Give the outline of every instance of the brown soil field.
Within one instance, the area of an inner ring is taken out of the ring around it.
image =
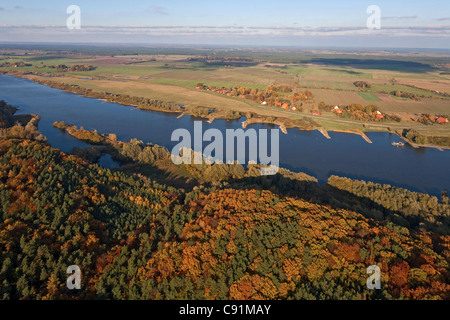
[[[383,94],[374,94],[383,101],[367,101],[355,92],[320,89],[311,89],[316,101],[316,104],[323,100],[326,104],[335,105],[357,103],[364,105],[373,104],[377,105],[381,110],[388,113],[393,112],[427,113],[450,113],[450,100],[429,98],[422,98],[421,101],[405,100],[399,100],[391,98],[389,95]]]
[[[113,92],[119,94],[124,94],[173,102],[193,107],[198,106],[202,106],[224,110],[230,110],[239,111],[243,113],[252,112],[264,115],[279,117],[300,118],[304,115],[298,112],[293,112],[271,107],[263,106],[255,102],[240,98],[229,97],[213,92],[209,92],[193,89],[168,85],[162,85],[150,83],[147,81],[137,81],[127,80],[121,81],[99,80],[83,80],[72,77],[55,77],[50,80],[61,83],[76,84],[82,87],[101,92]],[[39,77],[28,75],[26,78],[42,80]]]

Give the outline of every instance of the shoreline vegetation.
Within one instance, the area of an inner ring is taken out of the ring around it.
[[[260,165],[250,165],[246,168],[238,164],[212,164],[192,165],[168,166],[166,162],[171,162],[169,149],[149,143],[145,145],[140,141],[134,139],[128,142],[117,141],[116,134],[100,134],[95,130],[91,131],[61,122],[55,122],[53,126],[80,140],[95,145],[91,148],[75,150],[75,154],[94,163],[102,154],[110,154],[113,159],[125,166],[125,173],[130,163],[136,163],[156,166],[178,177],[185,175],[196,180],[197,186],[204,184],[211,184],[218,187],[228,186],[230,182],[239,184],[250,181],[254,182],[265,179],[269,181],[274,177],[260,177]],[[303,173],[296,173],[281,167],[277,176],[303,184],[301,188],[292,186],[284,188],[287,193],[302,191],[306,194],[313,194],[318,200],[325,197],[320,193],[327,192],[327,188],[332,187],[359,196],[367,196],[380,205],[390,210],[400,211],[402,215],[395,215],[395,222],[406,226],[410,223],[422,227],[426,224],[436,232],[450,233],[450,205],[447,192],[442,192],[441,199],[424,193],[415,192],[410,190],[389,185],[351,179],[345,177],[331,176],[324,187],[319,186],[316,178]],[[385,219],[384,211],[372,210],[366,214],[375,219]],[[387,195],[392,193],[396,195],[402,194],[403,200],[395,199],[391,201]],[[423,216],[424,222],[419,222],[422,218],[417,217],[424,211],[430,212],[433,216]],[[417,200],[421,205],[411,205]],[[98,147],[107,147],[99,152]],[[89,152],[94,152],[94,159]],[[164,162],[164,169],[160,164]]]
[[[187,186],[191,187],[193,184],[211,183],[215,185],[227,180],[248,178],[260,176],[260,169],[264,166],[260,165],[249,165],[245,167],[240,164],[208,164],[204,162],[200,165],[189,165],[185,164],[177,165],[173,164],[171,157],[171,153],[167,148],[157,145],[149,143],[145,144],[137,139],[133,139],[129,142],[118,141],[115,134],[100,134],[95,130],[91,131],[71,125],[62,122],[55,122],[53,126],[79,140],[89,143],[94,146],[81,149],[75,149],[74,154],[94,163],[103,155],[108,154],[126,170],[131,169],[136,172],[140,166],[153,166],[159,169],[165,175],[176,177],[179,183],[184,177]],[[296,173],[283,168],[279,168],[279,174],[285,177],[289,177],[299,181],[318,182],[316,178],[303,173]],[[192,157],[196,156],[193,152]]]
[[[33,139],[39,141],[46,141],[46,137],[38,131],[38,124],[40,120],[40,116],[35,114],[23,115],[15,115],[18,109],[8,104],[4,101],[0,99],[0,138],[8,139],[12,138],[27,139]]]
[[[405,129],[401,132],[395,130],[391,132],[395,134],[400,137],[406,142],[410,145],[415,148],[428,147],[437,149],[441,151],[450,150],[450,139],[442,137],[436,136],[430,136],[426,137],[419,134],[416,130],[412,129]],[[436,142],[440,142],[442,144],[436,144]]]
[[[119,163],[125,172],[136,172],[128,170],[130,162],[156,166],[178,178],[182,176],[195,179],[197,185],[208,184],[215,186],[227,186],[230,180],[238,184],[249,181],[254,182],[265,179],[270,181],[273,177],[260,177],[260,171],[261,165],[249,165],[245,168],[239,164],[217,164],[187,165],[183,164],[179,166],[173,164],[170,158],[171,154],[167,148],[149,143],[145,145],[140,141],[134,139],[129,142],[117,141],[116,134],[100,134],[95,130],[87,130],[62,122],[54,122],[54,127],[66,132],[77,139],[95,145],[89,148],[75,150],[74,154],[84,159],[95,163],[102,155],[109,154],[113,160]],[[411,217],[428,208],[434,210],[433,215],[439,215],[443,219],[450,219],[450,205],[447,192],[442,190],[441,199],[427,194],[413,191],[399,187],[394,187],[390,185],[351,179],[345,177],[331,176],[324,187],[319,186],[317,178],[301,172],[293,172],[287,169],[281,168],[276,176],[295,181],[299,183],[306,183],[307,187],[285,187],[288,193],[300,191],[307,193],[317,188],[322,192],[326,192],[326,186],[331,186],[350,193],[354,193],[358,196],[362,196],[362,191],[357,190],[363,189],[367,192],[373,192],[377,190],[383,190],[373,195],[373,201],[396,210],[401,207],[408,206],[402,213]],[[396,200],[395,204],[385,202],[390,198],[385,195],[391,192],[397,193],[405,193],[410,200],[402,202]],[[419,207],[409,207],[408,202],[417,200],[424,204]],[[381,218],[382,214],[371,210],[371,218]],[[439,223],[439,228],[449,223]],[[428,217],[429,221],[437,222],[432,218]]]
[[[327,139],[331,139],[327,132],[330,131],[360,135],[367,143],[372,143],[364,131],[371,132],[389,132],[396,135],[415,148],[425,147],[426,148],[435,148],[439,150],[450,150],[450,138],[438,136],[424,136],[415,130],[406,128],[401,131],[390,128],[387,123],[385,128],[372,127],[370,123],[361,122],[363,129],[337,129],[327,130],[321,125],[312,119],[305,116],[300,120],[281,117],[261,115],[253,112],[242,113],[242,112],[230,110],[219,110],[202,106],[191,107],[187,108],[180,104],[158,100],[126,95],[115,94],[108,92],[100,92],[74,85],[63,83],[59,83],[49,80],[47,75],[35,72],[7,71],[0,71],[0,74],[7,74],[31,80],[38,83],[67,92],[77,94],[107,102],[115,103],[145,110],[175,113],[180,113],[178,117],[188,115],[200,118],[210,123],[216,119],[235,120],[245,117],[246,119],[242,124],[243,128],[256,123],[272,124],[278,126],[284,134],[288,134],[287,128],[296,128],[309,131],[313,130],[317,130],[324,135]],[[32,75],[47,77],[44,79],[39,79],[27,76]],[[408,136],[408,132],[414,132],[414,136]],[[61,77],[62,75],[55,74],[51,76]]]

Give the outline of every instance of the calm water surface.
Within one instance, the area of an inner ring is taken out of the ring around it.
[[[401,148],[391,146],[391,142],[399,141],[399,137],[385,133],[367,133],[373,144],[369,144],[357,135],[330,132],[331,140],[326,139],[317,131],[308,132],[290,128],[287,135],[280,134],[280,166],[296,171],[301,171],[313,175],[323,183],[332,174],[394,185],[417,191],[439,195],[442,190],[450,191],[450,151],[441,151],[430,148],[415,149],[408,146]],[[52,146],[68,152],[74,147],[85,147],[89,145],[79,141],[53,127],[54,121],[63,121],[91,130],[96,129],[100,133],[116,133],[119,140],[128,141],[133,138],[162,145],[171,149],[176,143],[170,141],[172,132],[180,127],[193,131],[195,118],[186,116],[178,119],[176,114],[142,110],[72,94],[27,80],[7,75],[0,75],[0,98],[12,105],[19,107],[18,114],[36,113],[42,117],[38,129],[45,135]],[[241,128],[241,121],[216,120],[211,125],[203,121],[203,130],[214,128],[221,130]],[[106,156],[101,159],[101,165],[113,168],[118,164]],[[258,129],[273,128],[273,126],[262,124],[256,124],[248,127]]]

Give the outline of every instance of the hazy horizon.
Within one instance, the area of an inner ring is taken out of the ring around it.
[[[426,3],[414,0],[407,3],[396,1],[358,1],[346,0],[338,2],[329,0],[316,2],[281,0],[275,4],[264,2],[251,1],[243,2],[232,0],[225,3],[201,1],[190,3],[178,0],[166,1],[133,1],[132,5],[119,1],[89,1],[81,0],[73,2],[44,0],[39,2],[28,0],[9,1],[3,0],[0,4],[0,42],[27,42],[102,44],[219,45],[316,47],[369,48],[412,48],[450,49],[450,3],[445,1],[431,0]],[[80,9],[80,30],[68,30],[66,23],[69,16],[66,9],[71,5],[77,5]],[[366,11],[370,5],[377,5],[381,10],[381,30],[367,28],[367,21],[371,14]]]
[[[438,48],[432,47],[428,48],[406,47],[368,47],[346,46],[332,46],[322,45],[312,46],[266,45],[226,44],[221,45],[219,44],[199,43],[195,44],[191,43],[134,43],[106,42],[102,43],[90,42],[40,42],[0,41],[0,49],[36,49],[41,46],[53,46],[57,47],[64,46],[102,48],[138,48],[161,49],[193,49],[206,50],[210,49],[225,50],[271,50],[316,51],[339,51],[351,53],[356,51],[362,53],[369,53],[379,51],[384,51],[388,53],[411,53],[415,51],[426,53],[450,52],[450,48]]]

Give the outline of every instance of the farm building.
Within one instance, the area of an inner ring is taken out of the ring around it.
[[[377,116],[376,114],[377,119],[383,119],[384,118],[384,114],[383,114],[379,111],[377,111]]]
[[[338,114],[342,114],[342,110],[337,106],[335,106],[334,111],[334,112]]]
[[[440,124],[448,123],[449,121],[449,120],[443,117],[440,117],[436,119],[436,122]]]

